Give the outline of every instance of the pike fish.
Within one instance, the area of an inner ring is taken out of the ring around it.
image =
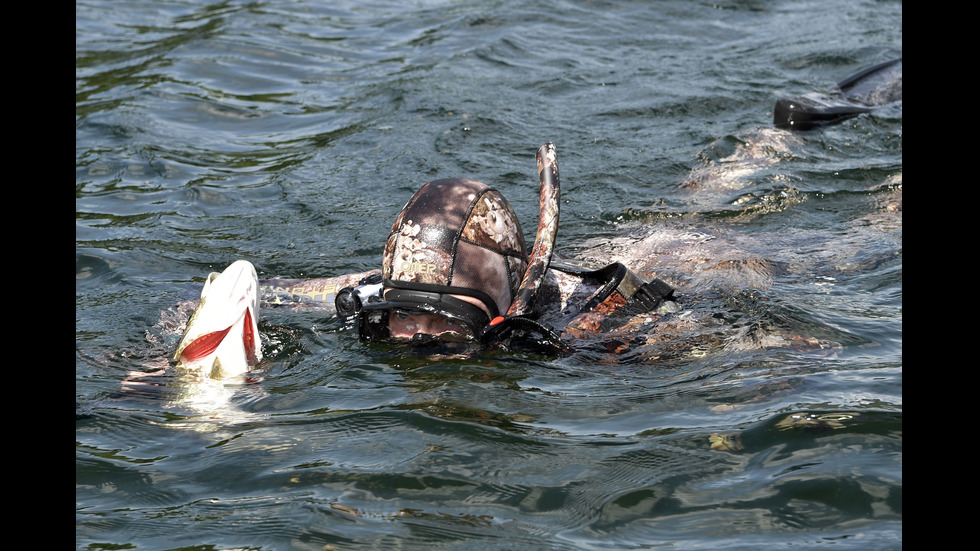
[[[220,273],[211,273],[204,283],[199,304],[190,318],[173,359],[186,369],[199,371],[213,379],[221,379],[243,374],[262,359],[261,340],[257,325],[259,313],[259,283],[256,271],[249,261],[237,260]]]

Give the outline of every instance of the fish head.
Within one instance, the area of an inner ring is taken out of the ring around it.
[[[245,373],[262,359],[261,340],[257,326],[259,311],[259,282],[254,266],[248,261],[238,260],[219,273],[210,273],[202,289],[200,302],[188,321],[184,333],[172,359],[187,369],[198,370],[213,379],[220,379]]]

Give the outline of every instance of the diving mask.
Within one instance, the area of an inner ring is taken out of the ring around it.
[[[356,310],[341,308],[340,297],[338,293],[338,314],[354,317],[360,340],[367,342],[409,343],[436,340],[452,342],[469,341],[478,341],[489,322],[488,314],[480,307],[447,293],[407,289],[390,288],[382,293],[380,285],[354,287],[344,294],[349,297],[358,297]]]

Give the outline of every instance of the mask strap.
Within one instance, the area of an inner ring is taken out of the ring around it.
[[[412,290],[432,293],[464,295],[478,299],[485,305],[490,312],[490,319],[499,316],[499,310],[494,299],[484,292],[474,289],[435,284],[406,281],[385,279],[383,282],[385,288],[389,288],[385,296],[392,290]]]

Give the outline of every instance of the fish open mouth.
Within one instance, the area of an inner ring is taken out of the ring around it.
[[[261,340],[257,326],[259,304],[258,297],[258,279],[254,267],[248,261],[240,260],[233,263],[221,273],[213,273],[208,276],[201,294],[201,301],[189,320],[183,336],[173,359],[185,367],[199,369],[216,379],[245,373],[262,359]]]
[[[235,326],[231,326],[223,330],[210,333],[199,337],[184,348],[180,358],[186,362],[193,362],[215,353]],[[242,342],[249,364],[258,363],[254,351],[258,338],[252,329],[252,318],[250,309],[245,309],[243,323],[236,325],[242,325]]]

